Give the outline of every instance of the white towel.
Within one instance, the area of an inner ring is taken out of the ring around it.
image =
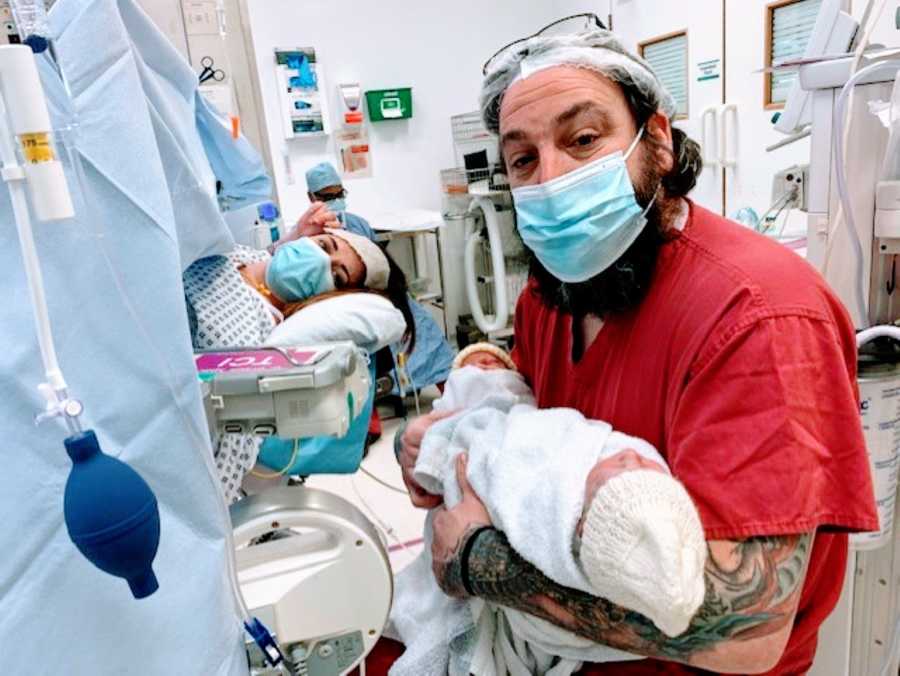
[[[598,460],[627,446],[665,466],[659,454],[646,442],[614,433],[606,423],[590,421],[572,409],[535,410],[532,396],[520,375],[510,371],[484,371],[468,367],[452,373],[437,410],[465,409],[473,400],[480,408],[463,412],[434,424],[424,438],[415,470],[416,479],[429,491],[441,495],[450,509],[462,498],[455,476],[455,457],[463,451],[469,454],[467,477],[483,500],[495,526],[505,533],[515,551],[560,585],[591,593],[590,584],[578,565],[573,550],[573,535],[583,508],[585,478]],[[391,676],[429,676],[433,674],[492,676],[536,674],[567,676],[580,669],[582,661],[597,662],[639,659],[635,656],[592,643],[534,617],[474,600],[463,602],[445,597],[432,577],[430,552],[431,532],[427,527],[423,556],[398,576],[391,619],[395,635],[407,645],[406,653],[392,666]]]
[[[434,411],[449,412],[475,409],[483,407],[486,399],[490,398],[492,402],[497,402],[498,410],[507,411],[517,404],[525,404],[536,405],[533,393],[526,383],[522,375],[517,372],[508,370],[483,370],[473,366],[466,366],[452,371],[446,382],[442,396],[433,403]]]

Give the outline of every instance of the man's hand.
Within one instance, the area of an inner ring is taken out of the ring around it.
[[[466,543],[478,530],[492,525],[488,512],[468,481],[466,473],[467,461],[465,454],[460,454],[456,460],[456,473],[462,496],[460,503],[451,509],[440,507],[435,514],[433,521],[432,562],[434,575],[440,587],[447,595],[463,599],[468,596],[463,579],[463,556]]]
[[[452,412],[432,412],[426,415],[418,417],[410,422],[399,441],[397,459],[401,467],[403,480],[409,492],[412,503],[416,507],[424,509],[432,509],[442,504],[442,497],[433,495],[424,490],[413,477],[413,472],[423,438],[429,427],[436,422],[454,413]]]

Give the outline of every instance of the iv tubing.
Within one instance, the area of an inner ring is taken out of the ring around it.
[[[5,101],[0,95],[0,160],[3,166],[3,177],[9,189],[12,203],[35,322],[35,326],[46,377],[49,385],[55,393],[59,401],[67,400],[67,386],[59,365],[53,340],[46,300],[43,279],[37,255],[27,200],[23,169],[18,162],[12,140],[12,132],[9,125]],[[74,434],[80,431],[80,423],[66,414],[65,419],[70,432]]]
[[[833,130],[833,145],[837,188],[846,226],[849,231],[851,242],[857,263],[858,282],[856,286],[856,300],[859,310],[861,327],[866,328],[869,323],[863,283],[865,259],[861,241],[856,227],[846,183],[846,173],[844,165],[844,149],[843,145],[846,102],[857,83],[868,75],[884,70],[896,71],[900,66],[900,60],[891,60],[873,64],[858,71],[845,84],[837,100],[835,113],[836,121]]]
[[[207,468],[207,474],[214,491],[218,494],[219,489],[208,439],[185,406],[178,393],[177,378],[172,364],[156,344],[144,323],[144,319],[132,302],[124,283],[106,247],[104,238],[101,234],[96,238],[99,252],[103,259],[126,311],[145,340],[151,352],[159,363],[174,404],[182,419],[186,429]],[[244,624],[248,623],[252,618],[241,591],[236,568],[234,539],[228,510],[223,500],[216,500],[222,522],[226,526],[223,530],[226,546],[224,554],[226,574],[237,612]],[[77,139],[77,116],[69,128],[73,136],[65,145],[78,183],[82,192],[84,205],[94,223],[104,223],[95,213],[96,204],[90,197],[91,190],[86,178]],[[66,400],[65,383],[59,370],[51,339],[49,344],[51,364],[57,368],[52,374],[48,364],[48,381],[59,399]],[[50,62],[59,76],[68,101],[74,100],[66,75],[56,57],[53,42],[49,41]],[[5,112],[0,96],[0,136],[7,127]],[[77,431],[78,421],[63,415],[72,431]],[[39,289],[38,293],[43,299],[43,285],[41,281],[39,268],[35,266],[38,276]],[[43,308],[45,326],[49,327],[45,305],[35,305],[37,318],[37,307]],[[28,239],[33,254],[34,248],[29,219]],[[0,155],[0,159],[6,164],[6,155]],[[22,181],[12,181],[9,189],[14,190],[13,184]],[[0,144],[0,153],[8,149]],[[8,136],[1,143],[8,145]],[[25,248],[25,239],[19,238]],[[16,159],[13,148],[12,160]],[[41,343],[42,355],[45,346]],[[29,258],[25,254],[26,266]]]

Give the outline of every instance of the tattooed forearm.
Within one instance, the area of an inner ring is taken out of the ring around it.
[[[812,535],[756,538],[736,542],[710,541],[706,575],[706,597],[687,631],[675,638],[667,637],[642,615],[595,597],[557,585],[515,553],[502,533],[493,528],[470,534],[475,538],[466,544],[467,556],[457,574],[464,576],[472,593],[489,601],[535,615],[593,641],[646,656],[710,667],[697,658],[702,653],[721,648],[720,644],[768,637],[790,628],[801,589],[812,540]]]

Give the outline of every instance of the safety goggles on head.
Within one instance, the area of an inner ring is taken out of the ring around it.
[[[570,34],[596,28],[606,29],[605,25],[595,13],[581,13],[559,19],[545,26],[533,34],[518,39],[505,45],[492,55],[483,65],[482,74],[486,75],[492,63],[502,54],[511,48],[535,37],[545,35]]]

